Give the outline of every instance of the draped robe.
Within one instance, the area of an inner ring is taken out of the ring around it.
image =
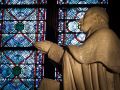
[[[83,45],[79,46],[68,46],[68,48],[66,50],[54,43],[52,45],[48,53],[48,57],[54,61],[58,63],[62,64],[63,72],[63,86],[64,90],[120,90],[120,48],[120,43],[119,39],[113,31],[108,28],[103,28],[105,27],[98,29],[97,29],[90,35]],[[50,90],[49,88],[48,90]]]

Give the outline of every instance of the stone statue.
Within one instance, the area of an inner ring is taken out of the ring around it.
[[[86,41],[80,46],[71,45],[73,46],[67,46],[67,50],[62,47],[61,47],[56,44],[49,41],[35,42],[35,47],[44,52],[48,54],[48,57],[57,63],[58,63],[62,64],[63,72],[63,89],[66,90],[120,90],[120,74],[119,76],[120,70],[120,41],[119,39],[114,32],[110,29],[108,24],[109,20],[108,19],[108,15],[104,9],[100,7],[93,7],[89,9],[88,9],[83,18],[80,22],[81,26],[81,30],[87,33]],[[41,85],[40,90],[60,90],[59,83],[60,82],[49,80],[51,79],[46,79],[42,81]]]

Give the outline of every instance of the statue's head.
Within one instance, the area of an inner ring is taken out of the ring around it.
[[[108,15],[105,9],[101,7],[93,7],[89,9],[88,9],[84,16],[82,20],[80,20],[81,28],[82,31],[87,32],[90,28],[94,28],[94,27],[102,24],[106,25],[104,24],[108,25],[109,20],[108,19]]]

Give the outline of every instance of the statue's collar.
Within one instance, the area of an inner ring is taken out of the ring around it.
[[[85,38],[87,38],[95,32],[104,28],[108,28],[110,27],[106,24],[98,24],[100,25],[95,25],[89,29],[87,33],[86,32],[87,36],[86,34],[87,37]]]

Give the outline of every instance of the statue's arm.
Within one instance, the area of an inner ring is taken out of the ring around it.
[[[50,48],[48,52],[48,57],[57,63],[60,63],[62,59],[64,51],[64,49],[56,44],[54,43],[53,43]]]
[[[45,40],[47,41],[36,42],[34,45],[37,49],[42,51],[42,53],[44,53],[48,54],[48,57],[57,63],[59,63],[60,62],[64,52],[64,49],[56,44],[52,42]]]

